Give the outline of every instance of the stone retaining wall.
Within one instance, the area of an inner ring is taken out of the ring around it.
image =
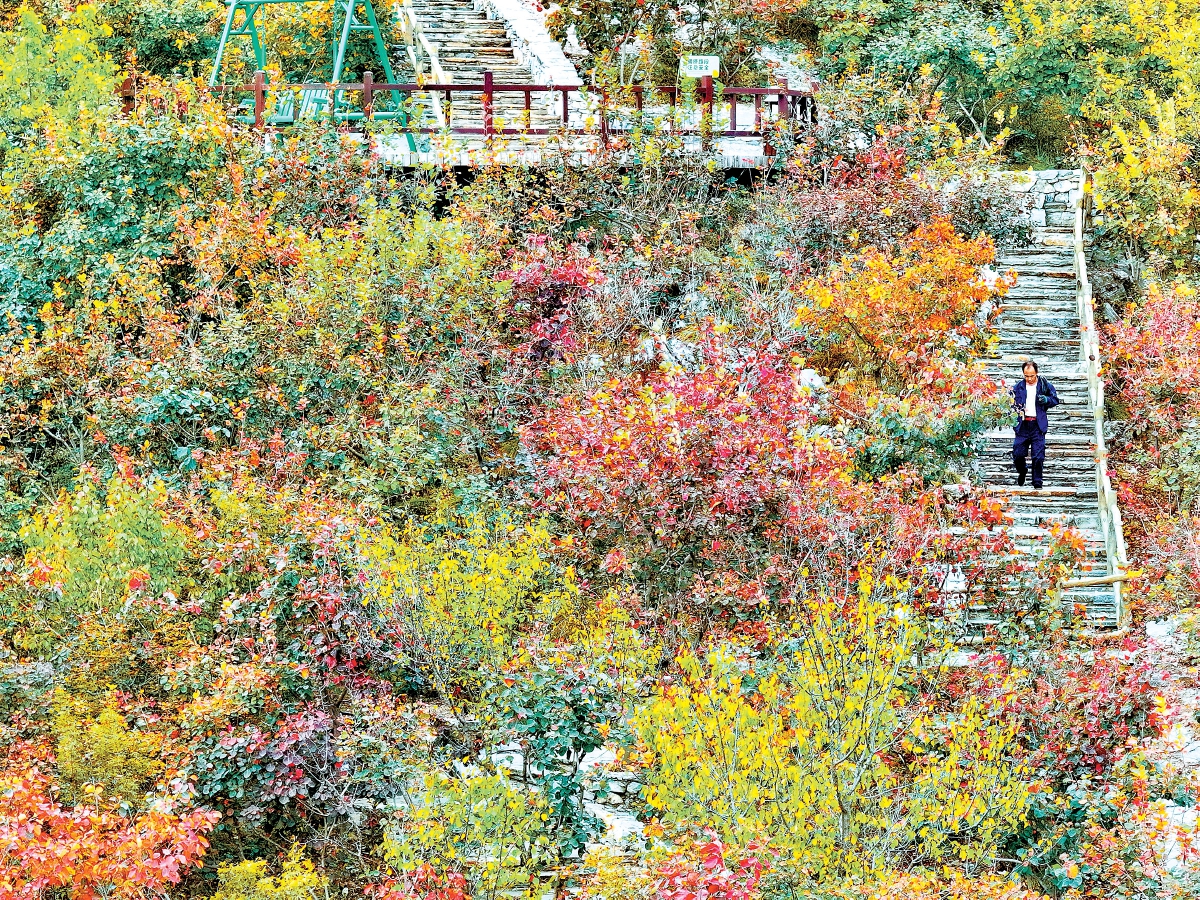
[[[1029,193],[1034,200],[1030,212],[1031,224],[1035,227],[1045,227],[1056,228],[1073,227],[1075,218],[1075,204],[1079,198],[1079,170],[1052,169],[1002,173],[1010,179],[1010,189],[1016,193]]]

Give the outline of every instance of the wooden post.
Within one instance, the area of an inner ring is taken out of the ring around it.
[[[763,108],[766,94],[756,94],[756,129],[762,134],[764,156],[769,158],[776,156],[776,150],[772,141],[772,132],[773,124],[766,119]]]
[[[603,148],[607,149],[609,145],[608,112],[608,97],[606,89],[602,89],[601,95],[600,116],[600,127],[601,141]]]
[[[364,116],[364,120],[371,120],[373,113],[373,97],[374,87],[373,74],[370,70],[363,73],[363,80],[362,103]]]
[[[118,90],[118,94],[121,101],[122,115],[128,116],[133,112],[135,103],[135,88],[133,76],[127,76],[121,83]]]
[[[254,100],[254,128],[260,130],[264,127],[265,100],[265,74],[261,69],[255,72],[253,80]]]
[[[788,91],[788,83],[786,78],[780,78],[779,82],[780,90],[778,97],[778,119],[782,122],[790,122],[791,118],[791,106],[790,97]],[[790,123],[788,126],[790,130]]]
[[[483,115],[483,126],[485,136],[490,137],[494,134],[493,103],[493,89],[494,79],[492,71],[488,70],[483,73],[484,84],[482,101]]]
[[[714,130],[714,89],[712,75],[703,75],[700,80],[701,95],[703,106],[702,116],[700,124],[702,150],[711,150]]]
[[[561,90],[562,106],[562,126],[564,134],[567,130],[569,125],[569,93],[565,88]]]

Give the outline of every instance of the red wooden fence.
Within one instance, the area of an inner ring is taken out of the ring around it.
[[[450,124],[450,134],[470,136],[581,134],[598,132],[606,143],[611,131],[621,127],[620,118],[633,112],[642,113],[655,97],[668,104],[674,112],[687,93],[678,86],[649,87],[633,86],[622,90],[624,97],[615,101],[605,89],[573,85],[497,84],[489,70],[480,84],[439,83],[411,84],[374,82],[372,72],[365,72],[361,82],[337,83],[267,84],[264,72],[256,72],[251,84],[220,87],[225,92],[243,92],[253,94],[253,124],[256,129],[265,127],[268,97],[271,93],[296,92],[323,92],[334,98],[346,91],[360,95],[360,109],[335,111],[335,117],[343,122],[371,119],[380,93],[405,96],[440,94],[447,106],[453,106],[455,93],[463,100],[480,103],[482,113],[479,126]],[[703,116],[697,125],[678,124],[672,114],[671,132],[701,134],[706,140],[717,137],[767,137],[777,128],[789,129],[815,120],[815,104],[810,92],[789,89],[785,80],[773,88],[724,87],[718,92],[710,76],[698,79],[694,95]],[[561,111],[556,128],[532,127],[534,95],[556,92],[561,96]],[[523,94],[524,126],[496,125],[495,107],[497,94]],[[597,125],[591,128],[570,124],[570,95],[585,94],[595,98]],[[411,133],[438,134],[447,130],[435,126],[401,124],[399,130]],[[738,101],[753,105],[753,123],[738,123]],[[728,123],[714,128],[718,113],[723,114],[728,109]],[[767,108],[773,100],[777,110],[773,119],[768,117]]]

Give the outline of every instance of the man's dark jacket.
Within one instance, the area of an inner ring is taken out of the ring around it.
[[[1037,394],[1036,407],[1036,418],[1039,431],[1044,434],[1048,429],[1047,410],[1059,404],[1059,400],[1054,385],[1045,378],[1039,375],[1036,385]],[[1027,397],[1027,384],[1023,378],[1011,389],[1018,418],[1015,426],[1019,428],[1024,416]]]

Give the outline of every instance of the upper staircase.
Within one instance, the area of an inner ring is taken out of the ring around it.
[[[1006,500],[1011,533],[1019,551],[1044,555],[1055,530],[1070,526],[1084,541],[1082,561],[1070,581],[1106,578],[1112,571],[1111,524],[1101,515],[1097,461],[1104,449],[1097,446],[1096,412],[1089,387],[1089,369],[1081,364],[1081,283],[1077,277],[1075,229],[1062,224],[1073,219],[1074,210],[1055,195],[1043,195],[1036,200],[1053,225],[1036,229],[1033,244],[998,256],[997,269],[1016,273],[1017,281],[1004,298],[998,319],[998,341],[988,363],[989,374],[1009,387],[1022,377],[1021,366],[1027,359],[1037,361],[1041,374],[1055,385],[1061,403],[1050,411],[1043,489],[1018,488],[1012,458],[1013,428],[1011,422],[986,433],[986,442],[977,460],[978,469],[989,489]],[[1119,588],[1104,584],[1066,587],[1062,595],[1063,603],[1082,606],[1090,627],[1111,628],[1120,625]],[[1090,314],[1090,290],[1086,299]]]
[[[486,72],[492,72],[494,84],[521,85],[534,83],[529,69],[518,60],[504,23],[490,18],[469,0],[405,0],[399,13],[414,16],[425,55],[424,59],[414,59],[410,46],[402,45],[394,48],[402,70],[422,79],[424,83],[481,84]],[[551,113],[546,92],[533,92],[527,111],[525,95],[517,92],[497,92],[491,101],[495,129],[548,129],[560,123],[560,117]],[[454,91],[455,104],[447,104],[434,92],[422,97],[422,111],[429,120],[442,127],[484,128],[482,93]]]

